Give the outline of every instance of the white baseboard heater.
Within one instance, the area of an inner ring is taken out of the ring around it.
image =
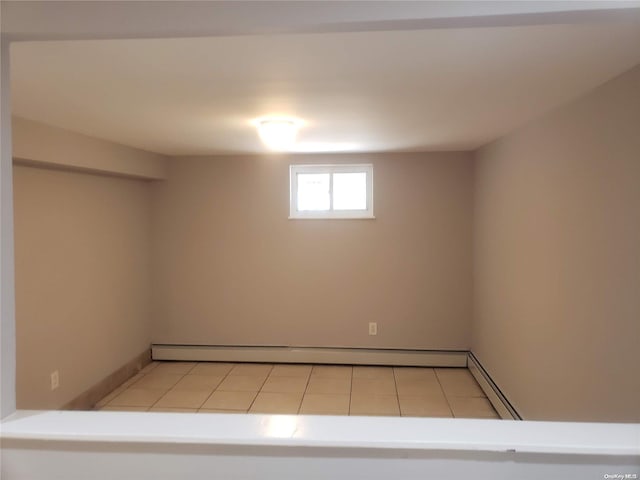
[[[152,349],[152,359],[157,360],[203,361],[242,362],[342,364],[417,366],[438,367],[466,367],[468,351],[413,350],[346,348],[302,347],[268,346],[206,346],[153,344]]]
[[[468,355],[468,368],[495,409],[499,416],[503,419],[518,420],[522,420],[522,418],[501,391],[490,376],[471,351]]]

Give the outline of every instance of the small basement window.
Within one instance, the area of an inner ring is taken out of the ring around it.
[[[373,166],[369,164],[356,164],[352,165],[290,165],[290,219],[351,219],[374,218],[373,209]]]

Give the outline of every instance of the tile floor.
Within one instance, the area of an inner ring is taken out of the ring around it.
[[[468,370],[464,368],[435,368],[273,364],[199,362],[152,362],[137,375],[126,382],[100,401],[95,408],[99,410],[189,412],[365,415],[478,418],[498,418],[497,414]]]

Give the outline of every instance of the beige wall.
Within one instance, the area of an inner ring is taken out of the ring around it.
[[[640,366],[638,352],[640,332],[640,66],[576,101],[555,111],[477,152],[475,208],[474,295],[473,351],[526,420],[640,421]]]
[[[17,408],[55,408],[63,405],[149,347],[150,339],[149,299],[150,293],[150,183],[137,180],[15,166],[14,174],[16,277],[17,353]],[[57,369],[60,374],[60,389],[50,391],[50,373]]]
[[[161,179],[165,177],[167,157],[157,154],[99,139],[56,127],[14,116],[12,120],[12,143],[14,160],[22,164],[33,164],[55,168],[71,169],[146,179]]]
[[[331,346],[443,349],[468,349],[471,308],[471,258],[472,168],[471,155],[466,153],[343,155],[186,158],[173,159],[168,168],[168,180],[154,185],[153,343],[185,344]],[[332,163],[341,162],[369,162],[374,164],[375,220],[289,220],[289,163]],[[368,322],[378,322],[378,336],[368,336]]]

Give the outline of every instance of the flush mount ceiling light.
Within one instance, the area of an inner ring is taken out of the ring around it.
[[[287,151],[294,145],[298,131],[302,124],[302,122],[296,119],[286,118],[265,118],[254,121],[257,127],[259,136],[263,142],[270,150],[277,151]]]

